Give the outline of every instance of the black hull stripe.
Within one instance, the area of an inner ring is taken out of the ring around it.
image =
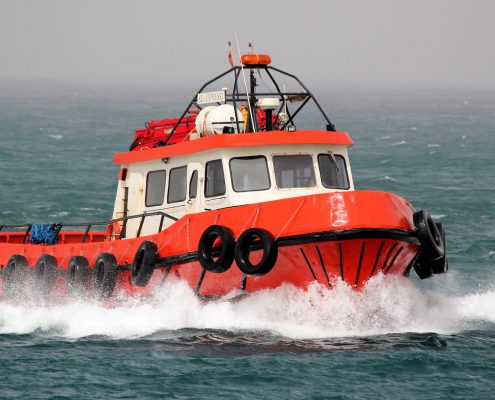
[[[359,262],[356,277],[354,286],[355,285],[356,287],[359,281],[359,280],[361,269],[363,259],[366,245],[366,243],[367,242],[363,241],[361,250]]]
[[[374,275],[376,271],[376,269],[378,265],[378,263],[382,250],[385,243],[385,241],[382,241],[378,250],[375,261],[374,266],[370,274],[370,277]]]
[[[342,243],[339,243],[339,252],[340,266],[340,270],[341,278],[344,282],[344,262],[343,258]]]
[[[392,259],[389,265],[384,271],[385,274],[387,274],[392,267],[400,253],[402,252],[403,248],[402,246],[401,246],[396,253]]]
[[[312,267],[303,249],[301,247],[300,250],[306,262],[314,280],[316,280],[316,276]]]
[[[202,282],[204,278],[206,271],[204,268],[202,268],[199,276],[195,290],[195,294],[198,295],[201,287]]]
[[[321,267],[324,273],[326,280],[327,281],[330,288],[332,287],[332,286],[329,279],[326,268],[324,263],[323,258],[320,251],[318,246],[315,246],[317,253],[319,257]]]
[[[386,256],[385,260],[382,266],[381,270],[382,270],[383,272],[387,265],[391,255],[393,251],[397,246],[397,243],[394,243],[389,249]]]
[[[297,245],[327,241],[339,241],[361,239],[388,239],[397,240],[409,243],[414,243],[420,245],[416,233],[399,230],[389,229],[352,229],[354,230],[331,231],[315,233],[311,233],[300,235],[282,237],[277,240],[278,246],[286,246]]]

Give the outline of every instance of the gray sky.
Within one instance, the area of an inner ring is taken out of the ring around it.
[[[206,1],[124,0],[0,0],[0,78],[38,78],[98,82],[143,84],[188,82],[195,86],[227,68],[227,43],[237,31],[243,50],[251,40],[257,51],[270,53],[274,65],[298,74],[305,81],[322,85],[399,87],[406,86],[435,87],[468,87],[495,88],[495,0],[380,0],[298,1],[288,0],[238,1],[210,0]]]

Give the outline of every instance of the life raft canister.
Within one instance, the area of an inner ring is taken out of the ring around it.
[[[118,264],[114,255],[110,253],[103,253],[98,256],[95,262],[92,272],[93,292],[96,298],[107,298],[111,296],[114,290],[116,284],[117,268]]]
[[[147,285],[149,282],[153,273],[158,260],[157,259],[158,250],[156,244],[150,241],[143,241],[137,250],[133,261],[131,273],[131,283],[137,286],[143,287]]]
[[[219,225],[212,225],[203,232],[198,245],[198,259],[202,267],[206,270],[211,272],[220,273],[227,271],[231,266],[234,259],[235,240],[232,231],[227,227]]]
[[[278,246],[276,241],[271,233],[261,228],[250,228],[241,234],[237,241],[234,252],[236,262],[240,270],[247,275],[261,276],[266,274],[271,271],[277,261],[278,253]],[[250,259],[250,253],[254,250],[261,250],[262,254],[261,258],[257,263],[253,263]]]

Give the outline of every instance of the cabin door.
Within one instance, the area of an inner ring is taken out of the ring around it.
[[[201,191],[200,187],[201,179],[200,180],[201,167],[199,163],[190,163],[186,167],[172,168],[169,172],[168,188],[166,202],[167,206],[162,210],[167,214],[178,219],[182,218],[187,213],[194,213],[199,211]],[[169,219],[168,224],[174,223]]]
[[[128,181],[127,202],[127,216],[139,215],[143,213],[144,193],[144,178],[142,172],[133,171],[129,171]],[[139,226],[139,218],[132,218],[127,220],[126,225],[126,237],[128,238],[135,237]]]
[[[188,170],[187,177],[188,187],[186,207],[186,213],[197,213],[201,211],[201,199],[203,191],[203,180],[202,169],[201,164],[197,163],[192,163],[188,165]]]

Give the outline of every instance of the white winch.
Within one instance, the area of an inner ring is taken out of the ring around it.
[[[197,132],[201,135],[205,136],[226,133],[238,133],[236,119],[235,115],[237,114],[240,132],[243,132],[244,128],[244,121],[243,116],[240,110],[234,108],[233,105],[227,104],[216,106],[210,106],[206,107],[197,115],[195,123]]]

